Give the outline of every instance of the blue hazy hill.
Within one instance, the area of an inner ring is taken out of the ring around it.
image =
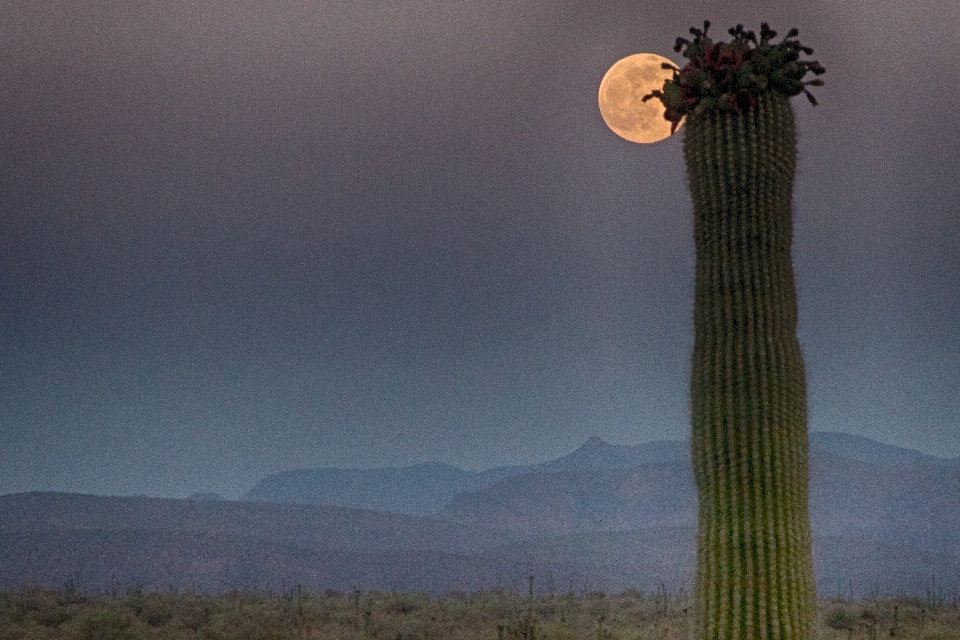
[[[215,592],[243,588],[281,592],[299,584],[310,589],[369,589],[441,592],[524,585],[528,575],[549,576],[555,585],[587,585],[600,590],[690,588],[694,559],[695,493],[686,443],[669,441],[626,447],[592,438],[575,452],[542,464],[469,473],[446,465],[424,464],[400,469],[330,470],[278,473],[257,486],[300,501],[231,501],[202,496],[181,500],[35,492],[0,497],[0,589],[76,584],[94,590],[140,586],[146,589],[192,589]],[[840,433],[811,435],[811,507],[816,575],[821,594],[879,592],[925,594],[935,575],[940,589],[960,589],[960,464]],[[309,504],[310,500],[339,500],[353,505]],[[390,512],[403,509],[432,515]]]
[[[611,444],[592,436],[578,449],[557,459],[540,464],[497,468],[479,472],[463,470],[449,465],[431,462],[398,468],[349,469],[327,468],[292,470],[272,474],[259,482],[240,500],[339,506],[421,516],[438,513],[451,505],[459,494],[478,492],[504,481],[530,483],[530,479],[519,479],[532,474],[602,472],[624,471],[653,465],[670,467],[678,478],[683,478],[689,466],[689,442],[669,440],[630,445]],[[861,436],[831,432],[812,432],[810,436],[811,458],[814,463],[820,455],[833,455],[874,466],[937,466],[960,467],[956,459],[937,458],[913,450],[880,443]]]

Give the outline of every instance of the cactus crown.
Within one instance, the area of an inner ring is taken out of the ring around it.
[[[814,106],[818,103],[806,86],[823,86],[821,79],[802,81],[808,71],[818,76],[826,71],[816,60],[800,60],[801,54],[812,54],[813,50],[800,44],[795,38],[799,32],[796,28],[791,29],[782,41],[775,44],[770,42],[778,33],[762,22],[759,42],[753,31],[746,31],[741,23],[728,31],[733,38],[730,42],[715,42],[706,34],[711,22],[705,20],[703,30],[693,27],[689,30],[695,39],[677,38],[674,49],[690,61],[682,70],[665,63],[662,68],[674,70],[673,78],[665,82],[662,89],[656,90],[644,97],[644,101],[655,97],[661,100],[666,108],[665,116],[674,131],[685,115],[712,112],[726,113],[743,111],[755,104],[758,96],[766,91],[775,91],[790,97],[803,92]]]

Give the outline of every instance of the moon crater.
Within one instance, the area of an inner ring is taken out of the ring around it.
[[[650,143],[662,140],[671,135],[671,123],[664,118],[665,108],[659,100],[653,99],[643,103],[642,98],[653,90],[662,88],[664,82],[672,77],[672,70],[662,68],[663,63],[674,64],[668,59],[652,53],[639,53],[624,58],[616,62],[603,77],[599,90],[599,105],[602,117],[612,131],[623,138],[637,143]]]

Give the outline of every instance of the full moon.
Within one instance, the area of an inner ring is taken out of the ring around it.
[[[603,119],[611,130],[625,139],[639,143],[654,143],[671,136],[671,123],[664,118],[665,108],[659,100],[653,99],[643,102],[642,98],[653,90],[662,88],[664,81],[672,78],[673,71],[661,68],[662,63],[675,64],[667,58],[652,53],[639,53],[624,58],[616,62],[603,77],[599,90],[599,106]]]

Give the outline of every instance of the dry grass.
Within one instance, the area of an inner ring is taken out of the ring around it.
[[[530,597],[502,590],[471,594],[453,593],[434,598],[424,594],[365,592],[290,593],[283,596],[238,592],[213,597],[187,593],[143,593],[136,591],[115,595],[86,595],[73,591],[30,590],[0,593],[0,640],[369,640],[688,640],[688,602],[684,599],[630,591],[615,595],[596,593]],[[960,640],[960,609],[954,604],[932,603],[916,599],[900,598],[855,601],[829,600],[819,603],[819,640]]]

